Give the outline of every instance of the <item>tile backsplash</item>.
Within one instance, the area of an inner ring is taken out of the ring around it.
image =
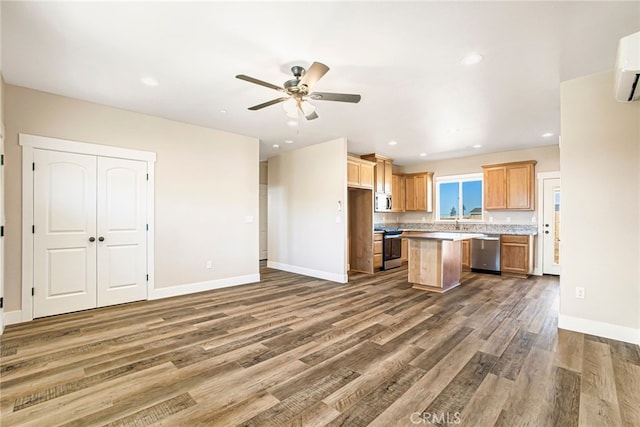
[[[526,225],[537,226],[537,213],[534,211],[484,211],[485,222],[481,223],[477,223],[486,225],[497,224]],[[396,226],[393,224],[406,223],[411,223],[434,224],[434,213],[416,212],[402,212],[400,213],[374,213],[374,222],[377,224],[385,224],[388,226]]]

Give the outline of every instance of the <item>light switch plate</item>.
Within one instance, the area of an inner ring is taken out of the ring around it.
[[[245,216],[245,223],[253,223],[254,219],[254,217],[252,216]]]

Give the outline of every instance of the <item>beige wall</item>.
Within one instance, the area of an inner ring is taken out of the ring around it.
[[[269,265],[281,269],[340,282],[346,281],[346,199],[347,195],[346,174],[346,140],[341,138],[336,140],[282,153],[268,160],[268,253]]]
[[[612,89],[613,72],[605,72],[565,82],[561,86],[561,121],[562,135],[561,160],[563,200],[561,246],[562,269],[560,293],[560,326],[578,330],[584,326],[601,327],[622,334],[626,332],[640,340],[640,103],[621,103],[614,101]],[[575,299],[576,286],[585,287],[585,299]]]
[[[268,162],[266,161],[261,161],[260,163],[259,176],[259,184],[268,184]]]
[[[527,160],[537,160],[536,173],[543,172],[555,172],[560,170],[559,148],[557,144],[535,148],[495,153],[459,158],[435,161],[428,161],[414,165],[396,168],[397,172],[408,173],[421,172],[425,171],[434,172],[434,177],[474,173],[482,173],[482,165]],[[497,211],[485,212],[485,221],[492,217],[494,223],[507,223],[508,216],[511,224],[532,224],[532,218],[537,216],[537,208],[534,212],[528,211],[524,212],[514,211]],[[422,213],[408,212],[406,213],[398,213],[376,214],[374,218],[376,223],[385,222],[417,222],[434,223],[434,215],[430,213]],[[537,204],[537,192],[536,199]]]
[[[258,274],[258,216],[259,148],[257,139],[159,118],[14,86],[5,85],[6,162],[7,232],[6,236],[5,311],[20,310],[21,269],[21,149],[18,143],[18,134],[23,133],[156,152],[155,177],[155,273],[155,288],[161,288]],[[213,269],[206,269],[206,260],[213,260]],[[254,222],[246,223],[245,216],[253,216]]]

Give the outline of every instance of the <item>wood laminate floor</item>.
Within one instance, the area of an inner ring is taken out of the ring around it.
[[[7,327],[1,339],[0,390],[0,426],[94,425],[219,425],[400,426],[421,425],[509,426],[640,426],[640,351],[638,346],[557,329],[558,279],[551,277],[534,277],[527,280],[469,273],[465,274],[465,284],[441,295],[410,289],[406,267],[373,275],[352,275],[349,284],[343,285],[263,268],[261,283],[161,300],[142,302],[52,317]]]

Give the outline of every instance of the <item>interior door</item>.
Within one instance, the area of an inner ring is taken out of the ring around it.
[[[147,299],[146,232],[146,182],[147,162],[113,158],[99,157],[97,167],[97,242],[98,250],[97,273],[98,277],[97,300],[97,307]]]
[[[40,317],[81,310],[95,307],[96,301],[96,156],[34,149],[34,297],[33,301],[34,317]]]
[[[2,231],[0,234],[0,301],[3,301],[0,305],[0,334],[2,334],[4,327],[3,309],[4,303],[3,295],[4,285],[4,229],[5,221],[4,198],[4,125],[0,122],[0,155],[2,159],[0,163],[0,227],[2,227]]]
[[[259,260],[265,260],[268,258],[267,245],[267,239],[268,219],[267,190],[268,186],[265,184],[260,184],[259,203]]]
[[[560,230],[561,208],[560,178],[557,178],[543,180],[543,232],[542,236],[543,242],[543,274],[547,274],[560,275],[561,266],[560,265]]]

